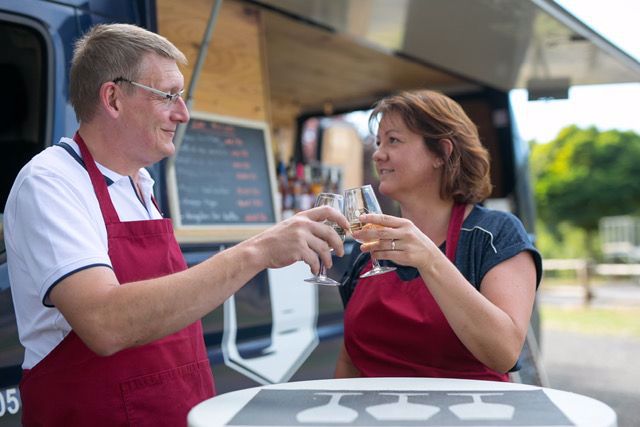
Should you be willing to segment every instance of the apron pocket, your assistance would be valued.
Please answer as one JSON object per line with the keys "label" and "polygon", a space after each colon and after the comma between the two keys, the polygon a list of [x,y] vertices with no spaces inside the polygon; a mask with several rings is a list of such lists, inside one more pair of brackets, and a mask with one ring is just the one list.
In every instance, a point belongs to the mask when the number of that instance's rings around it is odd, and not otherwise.
{"label": "apron pocket", "polygon": [[130,426],[143,427],[150,426],[169,426],[173,427],[186,426],[188,411],[199,402],[211,396],[211,374],[208,360],[197,362],[161,372],[140,376],[121,383],[120,386],[127,416]]}

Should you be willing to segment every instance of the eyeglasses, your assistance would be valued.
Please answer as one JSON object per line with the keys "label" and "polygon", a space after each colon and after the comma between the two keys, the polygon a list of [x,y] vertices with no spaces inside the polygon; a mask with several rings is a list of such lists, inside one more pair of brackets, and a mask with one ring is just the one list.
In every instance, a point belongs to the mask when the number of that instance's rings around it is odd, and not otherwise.
{"label": "eyeglasses", "polygon": [[174,104],[183,94],[184,90],[180,90],[180,91],[174,94],[162,91],[158,89],[127,79],[123,77],[119,77],[115,79],[114,78],[113,83],[125,82],[155,94],[163,98],[166,104]]}

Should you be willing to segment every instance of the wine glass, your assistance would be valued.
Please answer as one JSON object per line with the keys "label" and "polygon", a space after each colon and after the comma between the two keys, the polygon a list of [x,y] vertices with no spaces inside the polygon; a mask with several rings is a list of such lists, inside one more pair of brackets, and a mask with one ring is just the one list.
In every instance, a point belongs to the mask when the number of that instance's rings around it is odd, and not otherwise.
{"label": "wine glass", "polygon": [[[362,224],[359,219],[360,215],[367,213],[381,214],[382,212],[374,191],[371,185],[365,185],[360,187],[349,189],[344,191],[344,214],[350,225],[351,232],[369,228],[383,227],[376,224]],[[381,266],[371,253],[373,268],[359,277],[363,278],[373,276],[396,270],[396,267],[385,266]],[[361,241],[356,239],[360,243],[366,243]]]}
{"label": "wine glass", "polygon": [[[343,196],[332,193],[319,193],[313,207],[325,206],[329,206],[339,211],[342,211],[343,205]],[[339,286],[340,283],[328,277],[326,273],[326,267],[320,259],[320,270],[318,275],[305,279],[306,282],[312,283],[320,285]],[[334,222],[326,219],[323,223],[332,227],[338,234],[343,241],[345,237],[345,230]]]}

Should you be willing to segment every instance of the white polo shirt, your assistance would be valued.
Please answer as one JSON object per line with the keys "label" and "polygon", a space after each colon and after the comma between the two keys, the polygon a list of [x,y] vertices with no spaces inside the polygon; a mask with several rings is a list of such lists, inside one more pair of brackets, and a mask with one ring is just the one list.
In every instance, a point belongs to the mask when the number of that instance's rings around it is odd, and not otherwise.
{"label": "white polo shirt", "polygon": [[[53,350],[72,329],[61,314],[48,300],[49,290],[64,278],[83,269],[101,265],[112,267],[108,254],[106,226],[87,171],[79,161],[79,148],[72,139],[62,138],[60,142],[66,144],[78,155],[78,160],[61,146],[52,146],[35,156],[18,174],[7,201],[4,213],[4,229],[9,275],[20,341],[25,348],[24,370],[31,368]],[[143,194],[142,201],[138,198],[131,179],[97,164],[99,170],[105,177],[111,198],[121,221],[158,219],[162,217],[151,200],[154,182],[147,170],[141,169],[139,175],[139,185]]]}

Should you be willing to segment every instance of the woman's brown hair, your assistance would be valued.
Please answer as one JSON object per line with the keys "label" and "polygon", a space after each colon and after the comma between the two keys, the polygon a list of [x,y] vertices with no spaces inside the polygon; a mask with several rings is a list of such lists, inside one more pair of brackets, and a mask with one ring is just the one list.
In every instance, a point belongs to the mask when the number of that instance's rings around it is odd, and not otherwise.
{"label": "woman's brown hair", "polygon": [[[411,131],[422,136],[428,149],[443,160],[443,165],[440,195],[443,199],[452,198],[455,202],[468,203],[477,203],[487,198],[491,193],[489,153],[480,141],[476,125],[472,122],[459,104],[442,93],[428,90],[399,93],[382,99],[375,104],[369,119],[370,128],[379,123],[383,115],[390,113],[397,113]],[[443,139],[451,140],[453,148],[448,159],[439,141]]]}

